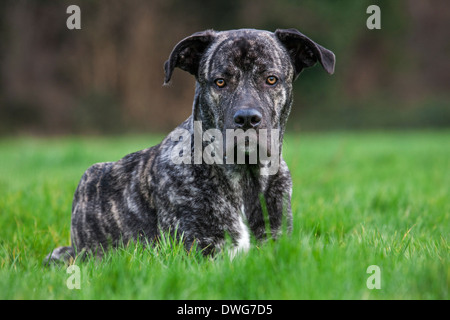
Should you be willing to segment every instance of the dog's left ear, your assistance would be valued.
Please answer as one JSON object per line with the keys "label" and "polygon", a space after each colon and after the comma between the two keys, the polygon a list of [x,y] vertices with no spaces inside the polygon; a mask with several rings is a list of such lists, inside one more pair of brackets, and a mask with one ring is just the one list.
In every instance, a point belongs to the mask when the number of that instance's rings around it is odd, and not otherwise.
{"label": "dog's left ear", "polygon": [[301,33],[295,29],[278,29],[274,32],[276,36],[285,47],[291,58],[295,70],[294,81],[303,69],[315,65],[317,60],[329,74],[333,74],[335,65],[335,57],[334,53],[311,40],[311,39]]}
{"label": "dog's left ear", "polygon": [[169,58],[164,65],[165,75],[164,84],[166,84],[170,81],[174,68],[177,67],[190,73],[197,77],[199,65],[204,52],[215,37],[215,32],[211,30],[204,31],[195,33],[179,42],[174,48]]}

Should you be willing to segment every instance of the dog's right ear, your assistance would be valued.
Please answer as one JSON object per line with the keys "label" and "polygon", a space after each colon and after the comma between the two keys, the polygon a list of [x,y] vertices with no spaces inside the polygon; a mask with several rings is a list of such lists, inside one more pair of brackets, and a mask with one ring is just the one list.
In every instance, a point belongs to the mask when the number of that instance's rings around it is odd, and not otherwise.
{"label": "dog's right ear", "polygon": [[209,45],[215,38],[215,32],[212,30],[207,30],[205,31],[197,32],[179,42],[174,48],[164,66],[165,74],[164,84],[166,84],[170,81],[174,68],[177,67],[190,73],[197,77],[199,65],[204,52]]}

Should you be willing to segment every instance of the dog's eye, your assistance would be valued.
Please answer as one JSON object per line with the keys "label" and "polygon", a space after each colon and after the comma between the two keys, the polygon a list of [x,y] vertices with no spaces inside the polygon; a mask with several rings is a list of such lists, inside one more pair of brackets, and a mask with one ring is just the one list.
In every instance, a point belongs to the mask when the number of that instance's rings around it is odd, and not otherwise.
{"label": "dog's eye", "polygon": [[267,76],[266,82],[267,84],[272,86],[276,84],[278,80],[275,76],[269,76],[268,78]]}
{"label": "dog's eye", "polygon": [[224,79],[220,78],[218,79],[217,79],[214,81],[217,87],[222,88],[226,85],[224,84],[226,84]]}

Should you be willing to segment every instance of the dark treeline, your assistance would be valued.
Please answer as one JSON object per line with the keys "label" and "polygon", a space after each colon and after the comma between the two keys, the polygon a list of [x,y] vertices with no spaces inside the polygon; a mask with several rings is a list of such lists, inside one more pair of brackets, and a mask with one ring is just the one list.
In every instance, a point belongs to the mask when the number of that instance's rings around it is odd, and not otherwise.
{"label": "dark treeline", "polygon": [[[58,1],[17,0],[0,2],[0,134],[77,134],[167,131],[183,121],[190,114],[195,80],[187,73],[177,70],[169,87],[163,87],[163,65],[174,45],[183,38],[197,31],[211,28],[217,30],[248,28],[274,30],[278,28],[296,28],[335,53],[337,57],[336,74],[330,77],[318,67],[304,71],[295,85],[295,101],[289,125],[293,129],[321,130],[334,129],[445,127],[450,125],[450,7],[447,0],[352,1],[274,0],[201,1],[197,0],[111,0],[105,1],[83,0]],[[366,27],[367,7],[376,3],[381,9],[381,30],[370,30]],[[66,7],[76,3],[81,9],[81,30],[68,30]]]}

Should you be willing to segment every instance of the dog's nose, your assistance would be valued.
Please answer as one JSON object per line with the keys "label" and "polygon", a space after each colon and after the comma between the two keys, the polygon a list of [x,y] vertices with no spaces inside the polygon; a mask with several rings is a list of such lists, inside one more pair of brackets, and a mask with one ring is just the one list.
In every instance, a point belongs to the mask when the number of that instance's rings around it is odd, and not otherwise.
{"label": "dog's nose", "polygon": [[247,108],[245,109],[241,109],[236,112],[234,116],[234,121],[236,125],[237,128],[240,128],[244,130],[251,129],[249,128],[257,129],[261,123],[262,117],[261,113],[256,110],[256,109]]}

